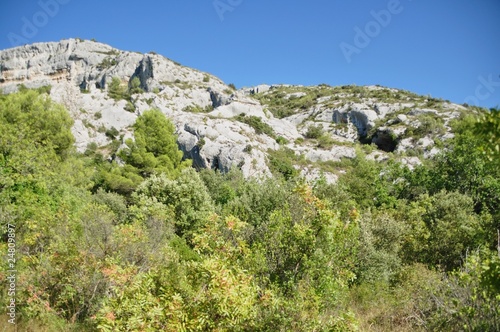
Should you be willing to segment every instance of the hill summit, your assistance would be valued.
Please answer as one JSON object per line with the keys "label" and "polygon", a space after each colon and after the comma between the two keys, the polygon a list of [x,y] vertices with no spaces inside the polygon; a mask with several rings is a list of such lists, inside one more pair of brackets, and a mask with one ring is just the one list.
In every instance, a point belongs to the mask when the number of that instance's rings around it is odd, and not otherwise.
{"label": "hill summit", "polygon": [[324,84],[316,86],[268,85],[237,89],[214,76],[185,66],[153,52],[144,54],[119,50],[101,43],[78,39],[69,39],[58,42],[37,43],[0,51],[0,89],[5,93],[15,92],[21,84],[29,88],[50,86],[50,97],[66,107],[74,120],[73,131],[78,151],[83,151],[93,142],[105,153],[112,154],[111,143],[132,137],[131,127],[138,115],[150,108],[160,109],[175,124],[178,136],[178,144],[185,157],[193,160],[193,166],[200,168],[215,168],[225,172],[234,167],[240,168],[246,177],[268,175],[274,170],[283,171],[283,166],[276,161],[279,155],[287,155],[293,169],[309,179],[315,179],[322,173],[330,183],[337,179],[336,170],[327,166],[344,158],[355,158],[357,146],[363,148],[369,158],[381,160],[394,157],[410,165],[419,164],[421,158],[427,158],[439,152],[443,140],[453,137],[448,122],[468,110],[463,106],[397,89],[378,86],[346,86],[334,87]]}

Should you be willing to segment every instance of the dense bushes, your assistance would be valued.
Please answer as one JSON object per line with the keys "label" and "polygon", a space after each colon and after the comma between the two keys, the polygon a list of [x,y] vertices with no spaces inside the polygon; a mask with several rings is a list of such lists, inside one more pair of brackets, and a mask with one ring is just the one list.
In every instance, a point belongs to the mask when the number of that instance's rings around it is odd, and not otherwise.
{"label": "dense bushes", "polygon": [[31,146],[32,149],[43,149],[47,151],[52,151],[59,157],[63,157],[72,146],[74,139],[70,131],[73,121],[63,107],[54,103],[46,96],[31,90],[25,90],[21,93],[8,95],[0,99],[0,135],[1,151],[4,157],[18,153],[15,151],[24,146]]}
{"label": "dense bushes", "polygon": [[[346,172],[334,186],[320,181],[312,188],[303,182],[291,162],[300,163],[299,157],[285,147],[270,154],[270,165],[280,175],[267,179],[245,179],[237,169],[223,175],[208,169],[198,173],[183,162],[176,145],[173,126],[159,111],[144,112],[134,126],[134,137],[114,158],[122,158],[123,164],[104,160],[95,144],[84,154],[78,154],[72,149],[71,122],[66,112],[40,92],[27,90],[0,98],[0,223],[16,224],[18,328],[23,330],[178,331],[182,330],[263,331],[348,331],[352,330],[437,331],[495,331],[500,329],[500,260],[497,251],[499,175],[494,161],[474,134],[475,123],[464,121],[449,151],[413,171],[395,162],[381,163],[366,160],[360,150],[356,159],[344,164]],[[5,276],[0,283],[2,303],[8,300]],[[0,250],[7,253],[5,232]]]}
{"label": "dense bushes", "polygon": [[[129,196],[143,180],[154,174],[164,173],[171,177],[179,175],[181,170],[189,166],[191,162],[182,160],[182,153],[178,149],[174,133],[175,129],[172,123],[158,110],[149,110],[140,115],[133,126],[134,132],[134,140],[129,139],[125,142],[125,146],[113,156],[114,160],[117,156],[126,164],[121,168],[115,160],[111,163],[104,162],[98,151],[92,153],[89,149],[87,154],[91,155],[97,164],[98,171],[94,178],[94,191],[101,188]],[[117,134],[110,131],[109,135]]]}

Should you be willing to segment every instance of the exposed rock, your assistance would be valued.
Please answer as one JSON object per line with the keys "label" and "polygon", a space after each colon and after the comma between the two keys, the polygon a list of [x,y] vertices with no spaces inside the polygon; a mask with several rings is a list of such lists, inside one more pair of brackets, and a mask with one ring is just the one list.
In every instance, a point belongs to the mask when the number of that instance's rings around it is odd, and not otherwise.
{"label": "exposed rock", "polygon": [[434,145],[434,140],[429,137],[422,137],[424,138],[420,138],[417,142],[418,145],[424,148],[426,148],[430,146]]}
{"label": "exposed rock", "polygon": [[217,91],[213,90],[209,87],[207,91],[210,93],[210,99],[212,103],[213,108],[217,108],[217,107],[226,105],[230,103],[230,97]]}
{"label": "exposed rock", "polygon": [[338,178],[338,176],[330,172],[323,172],[317,169],[308,167],[300,169],[300,172],[301,176],[305,178],[307,182],[313,183],[321,179],[323,179],[326,183],[331,184],[333,184],[337,182]]}
{"label": "exposed rock", "polygon": [[271,85],[263,84],[253,87],[249,88],[243,88],[242,91],[243,92],[246,94],[251,95],[259,93],[263,93],[269,91],[272,87]]}
{"label": "exposed rock", "polygon": [[395,152],[400,153],[402,153],[408,150],[411,150],[415,148],[415,146],[413,142],[413,138],[404,138],[399,141],[396,150],[395,148]]}
{"label": "exposed rock", "polygon": [[[91,141],[103,147],[111,142],[105,134],[106,130],[117,128],[123,140],[134,137],[131,126],[139,115],[151,108],[158,108],[175,123],[179,146],[186,158],[191,158],[196,168],[210,167],[226,171],[233,167],[241,168],[245,176],[268,176],[267,155],[269,149],[275,150],[281,148],[276,139],[303,156],[312,164],[300,171],[310,181],[321,175],[318,162],[331,161],[355,157],[355,149],[351,144],[362,138],[369,139],[384,151],[393,151],[397,154],[417,149],[423,150],[425,157],[431,157],[440,152],[434,145],[434,139],[446,140],[454,137],[447,126],[447,133],[438,136],[415,139],[404,136],[408,127],[420,126],[419,115],[426,114],[442,118],[445,125],[467,109],[460,105],[442,101],[439,111],[427,107],[425,98],[407,96],[396,103],[382,100],[369,93],[381,91],[383,95],[403,94],[402,90],[374,86],[362,87],[348,86],[337,89],[327,86],[312,87],[285,85],[261,85],[234,91],[216,77],[181,65],[155,53],[142,54],[117,50],[108,45],[74,38],[58,42],[40,43],[0,51],[0,89],[5,93],[15,92],[20,83],[31,89],[51,84],[51,97],[66,107],[75,121],[72,129],[78,150],[83,152]],[[137,77],[144,93],[134,94],[129,101],[111,99],[106,91],[113,77],[119,78],[124,88],[129,87],[132,80]],[[274,117],[271,105],[263,105],[254,97],[276,93],[276,98],[282,98],[275,105],[295,104],[288,117],[280,119]],[[322,127],[324,132],[331,136],[335,144],[330,148],[319,148],[315,140],[306,139],[304,135],[310,125]],[[238,121],[236,117],[242,114],[259,117],[264,124],[272,127],[273,135],[258,134],[255,128]],[[368,156],[376,161],[388,158],[384,152],[376,151]],[[402,159],[412,167],[420,162],[417,157]],[[327,182],[336,182],[336,174],[324,173]],[[305,140],[307,144],[300,144],[299,140]],[[365,137],[373,133],[373,137]]]}
{"label": "exposed rock", "polygon": [[398,116],[397,114],[397,121],[400,123],[406,123],[408,121],[408,117],[407,116],[403,114],[399,114]]}
{"label": "exposed rock", "polygon": [[358,129],[360,136],[366,136],[369,130],[374,127],[375,121],[378,117],[376,112],[374,110],[364,109],[355,109],[350,112],[350,117],[351,121]]}
{"label": "exposed rock", "polygon": [[339,161],[343,158],[354,158],[356,154],[354,148],[345,146],[335,146],[330,149],[331,150],[313,149],[297,148],[297,151],[304,153],[305,158],[310,161],[315,162],[335,161]]}
{"label": "exposed rock", "polygon": [[417,108],[412,110],[407,114],[414,116],[424,114],[432,114],[437,115],[438,113],[438,111],[433,109],[421,109]]}
{"label": "exposed rock", "polygon": [[315,121],[332,122],[334,121],[334,110],[332,109],[327,109],[320,111],[318,115],[316,115],[315,120]]}
{"label": "exposed rock", "polygon": [[421,165],[422,164],[421,160],[417,157],[403,157],[402,159],[401,157],[401,162],[404,166],[405,165],[412,170],[417,166]]}
{"label": "exposed rock", "polygon": [[387,154],[383,152],[377,150],[372,152],[366,156],[367,159],[372,160],[379,161],[388,160],[389,158]]}

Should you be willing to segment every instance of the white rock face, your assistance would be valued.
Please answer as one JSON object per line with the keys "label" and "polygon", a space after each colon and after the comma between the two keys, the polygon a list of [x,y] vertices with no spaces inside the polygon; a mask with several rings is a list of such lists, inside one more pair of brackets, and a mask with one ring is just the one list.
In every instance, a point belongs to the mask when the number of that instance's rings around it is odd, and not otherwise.
{"label": "white rock face", "polygon": [[[163,111],[177,127],[178,143],[186,158],[191,158],[196,167],[211,167],[226,171],[233,167],[240,167],[246,176],[270,175],[266,160],[266,150],[278,148],[278,144],[271,137],[256,134],[254,129],[243,123],[235,121],[234,117],[241,114],[257,116],[274,128],[277,134],[292,141],[300,136],[294,124],[267,116],[259,102],[243,93],[233,92],[218,78],[177,64],[159,55],[119,51],[107,45],[93,42],[72,39],[54,43],[40,43],[7,50],[0,52],[1,73],[0,88],[6,93],[17,91],[18,84],[23,84],[29,88],[51,85],[51,97],[66,106],[75,120],[73,130],[76,140],[76,148],[83,152],[91,141],[101,146],[111,143],[105,134],[106,129],[116,128],[125,139],[132,136],[130,128],[139,114],[150,108],[157,108]],[[126,112],[127,101],[123,100],[116,101],[108,97],[106,89],[113,77],[117,77],[126,85],[137,76],[145,93],[133,96],[134,112]],[[189,113],[189,107],[214,108],[210,113]],[[255,92],[267,91],[271,87],[263,85],[255,88]],[[250,152],[243,152],[248,145],[254,147]]]}
{"label": "white rock face", "polygon": [[[15,92],[21,83],[30,89],[51,84],[51,97],[66,106],[75,120],[73,130],[76,140],[76,146],[79,151],[84,151],[89,143],[94,142],[101,146],[111,143],[105,135],[105,130],[115,127],[125,138],[132,137],[130,127],[141,113],[148,109],[159,108],[173,121],[177,128],[179,146],[187,158],[192,158],[196,167],[211,167],[226,171],[235,166],[240,167],[246,176],[270,175],[264,151],[277,148],[276,142],[265,135],[256,135],[254,129],[245,124],[232,120],[234,116],[244,113],[261,117],[264,122],[268,121],[261,105],[255,99],[233,92],[218,78],[180,65],[159,55],[119,51],[107,45],[94,42],[71,39],[52,43],[41,43],[0,51],[1,76],[0,87],[5,93]],[[123,100],[116,101],[108,97],[106,89],[113,77],[118,77],[126,86],[137,76],[145,93],[132,96],[135,112],[126,111],[127,102]],[[293,139],[299,136],[294,126],[288,123],[277,123],[276,119],[269,119],[270,123],[285,137]],[[191,113],[182,111],[191,106],[216,108],[210,113]],[[249,143],[257,146],[251,153],[242,152]],[[259,144],[255,144],[255,136],[260,136]],[[266,86],[260,86],[260,90],[266,90]]]}
{"label": "white rock face", "polygon": [[301,176],[305,178],[308,182],[313,183],[318,180],[323,179],[329,184],[333,184],[337,182],[338,178],[339,177],[335,174],[328,172],[322,172],[317,169],[307,167],[300,170],[300,172]]}
{"label": "white rock face", "polygon": [[[314,94],[312,105],[309,87],[286,85],[260,85],[235,91],[215,76],[185,67],[160,55],[152,53],[143,54],[118,50],[104,44],[74,38],[58,42],[40,43],[0,51],[0,90],[6,93],[16,92],[20,83],[31,89],[50,84],[52,98],[66,107],[75,121],[72,129],[78,151],[84,151],[89,143],[94,142],[103,147],[111,142],[105,134],[108,129],[116,128],[122,139],[133,138],[132,125],[140,114],[149,109],[160,109],[176,126],[179,147],[197,168],[212,167],[225,172],[234,167],[239,167],[245,176],[269,176],[268,151],[281,148],[276,139],[312,164],[300,171],[308,181],[317,178],[322,174],[328,182],[336,182],[337,175],[321,172],[317,163],[355,157],[354,142],[374,132],[373,141],[402,153],[417,148],[426,150],[424,156],[430,157],[440,152],[433,144],[433,136],[415,140],[405,137],[406,128],[420,125],[419,115],[441,117],[445,126],[464,111],[464,107],[450,103],[443,103],[439,111],[427,108],[424,99],[420,104],[408,98],[395,103],[361,95],[371,91],[381,91],[385,94],[398,94],[399,90],[375,86],[365,87],[363,93],[350,93],[343,86],[340,93],[326,95]],[[137,78],[144,93],[132,95],[130,101],[111,99],[108,95],[109,84],[117,76],[125,89]],[[265,105],[258,101],[259,96],[267,96],[274,91],[281,92],[279,104],[298,103],[290,116],[280,119],[273,116],[273,104]],[[310,124],[319,127],[335,142],[332,147],[322,148],[313,140],[301,145]],[[235,118],[242,115],[257,117],[274,131],[272,135],[258,134],[254,128]],[[375,160],[385,160],[387,155],[379,151],[369,156]],[[439,136],[442,140],[454,137],[447,126],[447,132]],[[408,165],[418,165],[418,158],[406,159]],[[301,98],[308,99],[306,104],[300,104]]]}

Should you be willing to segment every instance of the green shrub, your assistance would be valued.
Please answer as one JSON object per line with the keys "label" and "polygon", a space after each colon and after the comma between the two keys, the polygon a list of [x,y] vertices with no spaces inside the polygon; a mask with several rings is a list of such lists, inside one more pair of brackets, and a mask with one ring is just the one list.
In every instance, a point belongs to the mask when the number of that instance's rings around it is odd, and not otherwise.
{"label": "green shrub", "polygon": [[440,135],[445,134],[446,130],[443,119],[433,114],[425,114],[425,113],[418,116],[417,119],[420,123],[417,128],[413,128],[409,127],[406,132],[404,136],[410,137],[419,138],[423,137],[427,135]]}
{"label": "green shrub", "polygon": [[205,138],[203,137],[201,138],[200,138],[196,144],[196,146],[200,149],[204,146],[206,142],[205,143]]}
{"label": "green shrub", "polygon": [[182,109],[183,112],[198,113],[208,113],[212,111],[213,111],[213,105],[208,105],[204,108],[203,108],[198,105],[188,105]]}
{"label": "green shrub", "polygon": [[285,145],[289,143],[289,141],[285,138],[283,136],[279,136],[276,138],[276,142],[281,145]]}
{"label": "green shrub", "polygon": [[272,127],[262,121],[262,118],[261,118],[257,116],[246,116],[245,114],[241,114],[235,117],[235,119],[239,121],[247,124],[255,130],[257,134],[265,134],[271,137],[276,137],[276,135]]}
{"label": "green shrub", "polygon": [[88,156],[94,155],[97,151],[98,147],[97,143],[93,142],[89,143],[88,143],[85,151],[84,154]]}
{"label": "green shrub", "polygon": [[[273,89],[265,93],[259,93],[254,95],[254,98],[258,99],[263,105],[267,105],[267,109],[277,118],[283,118],[294,114],[299,110],[306,110],[316,104],[317,93],[322,97],[322,92],[307,88],[295,88],[281,87],[279,88]],[[306,92],[305,96],[298,97],[293,95],[288,98],[286,98],[289,93],[294,93],[297,92]]]}
{"label": "green shrub", "polygon": [[73,121],[67,111],[60,105],[56,104],[50,100],[50,97],[37,90],[31,90],[19,85],[19,92],[14,94],[0,96],[0,155],[7,157],[16,149],[17,144],[28,144],[25,140],[29,140],[31,146],[36,149],[52,149],[61,157],[65,155],[71,148],[74,141],[74,138],[70,131]]}
{"label": "green shrub", "polygon": [[95,126],[86,119],[83,119],[82,122],[85,127],[86,128],[90,128],[95,129]]}
{"label": "green shrub", "polygon": [[114,127],[110,127],[112,128],[106,130],[105,135],[109,138],[113,140],[119,135],[119,131]]}
{"label": "green shrub", "polygon": [[135,112],[135,107],[133,103],[129,101],[127,101],[127,103],[124,109],[128,112],[133,113]]}
{"label": "green shrub", "polygon": [[144,90],[140,87],[141,83],[139,78],[138,77],[134,77],[131,81],[129,85],[129,94],[139,94],[144,92]]}
{"label": "green shrub", "polygon": [[130,100],[130,95],[129,95],[127,90],[122,84],[121,80],[117,77],[113,77],[113,78],[108,88],[108,96],[113,99],[115,100],[119,100],[123,99],[126,100]]}
{"label": "green shrub", "polygon": [[325,149],[329,149],[333,146],[335,142],[331,135],[327,133],[324,133],[319,137],[318,142],[318,147]]}
{"label": "green shrub", "polygon": [[305,133],[306,138],[315,139],[316,139],[320,138],[323,134],[323,127],[320,125],[310,125],[307,130],[306,135]]}
{"label": "green shrub", "polygon": [[136,201],[145,198],[153,198],[167,207],[173,207],[176,220],[176,230],[178,235],[188,235],[190,236],[202,226],[205,220],[213,209],[213,203],[203,182],[196,171],[192,168],[185,168],[181,173],[179,177],[175,180],[171,180],[167,178],[166,174],[154,175],[140,185],[133,197]]}
{"label": "green shrub", "polygon": [[300,145],[304,142],[304,138],[302,137],[297,138],[294,142],[295,144]]}
{"label": "green shrub", "polygon": [[243,150],[244,152],[249,153],[252,151],[253,147],[251,144],[248,144],[248,146],[247,144]]}
{"label": "green shrub", "polygon": [[285,147],[275,151],[268,151],[269,159],[269,166],[272,171],[283,176],[287,180],[296,177],[298,173],[293,164],[293,161],[296,157],[294,152],[290,149]]}
{"label": "green shrub", "polygon": [[50,96],[51,89],[51,85],[44,85],[46,86],[42,86],[36,89],[37,92],[41,94],[49,94]]}
{"label": "green shrub", "polygon": [[116,59],[115,58],[107,57],[105,58],[104,58],[102,62],[97,66],[100,70],[106,69],[116,65],[117,63]]}

